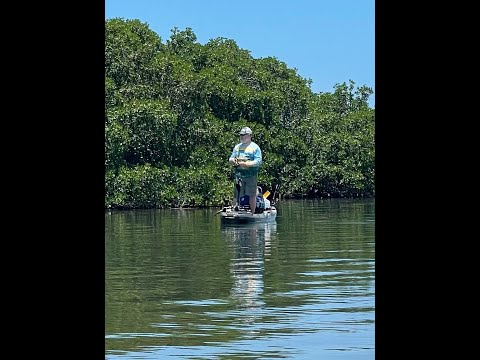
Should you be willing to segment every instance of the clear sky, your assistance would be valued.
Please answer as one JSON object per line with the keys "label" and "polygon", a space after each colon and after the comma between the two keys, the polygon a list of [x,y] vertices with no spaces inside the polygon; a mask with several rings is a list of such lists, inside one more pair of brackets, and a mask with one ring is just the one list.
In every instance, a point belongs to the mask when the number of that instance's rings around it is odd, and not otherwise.
{"label": "clear sky", "polygon": [[240,48],[250,51],[251,57],[258,58],[272,56],[285,63],[290,68],[296,68],[299,76],[312,80],[311,90],[315,92],[333,92],[335,83],[348,83],[352,79],[357,87],[365,85],[373,89],[374,93],[370,96],[369,105],[375,108],[375,0],[105,0],[105,19],[120,17],[126,19],[138,19],[159,35],[163,44],[170,38],[171,30],[175,27],[182,31],[189,27],[193,30],[200,44],[205,44],[211,39],[221,37],[234,40]]}

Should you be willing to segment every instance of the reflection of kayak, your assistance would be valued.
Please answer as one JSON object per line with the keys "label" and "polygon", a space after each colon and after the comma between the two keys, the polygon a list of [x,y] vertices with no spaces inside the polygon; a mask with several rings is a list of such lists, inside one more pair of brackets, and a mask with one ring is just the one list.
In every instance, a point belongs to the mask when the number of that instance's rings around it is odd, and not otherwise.
{"label": "reflection of kayak", "polygon": [[271,221],[275,220],[277,213],[276,207],[272,205],[271,207],[265,210],[261,213],[253,213],[249,210],[242,209],[236,210],[231,206],[223,208],[219,213],[221,217],[222,222],[227,223],[237,223],[258,222],[262,222]]}

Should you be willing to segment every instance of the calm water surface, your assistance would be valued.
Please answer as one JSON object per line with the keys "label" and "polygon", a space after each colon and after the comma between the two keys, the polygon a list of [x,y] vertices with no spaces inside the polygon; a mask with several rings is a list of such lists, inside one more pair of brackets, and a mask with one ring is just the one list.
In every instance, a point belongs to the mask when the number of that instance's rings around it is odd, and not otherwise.
{"label": "calm water surface", "polygon": [[273,223],[238,225],[222,225],[216,209],[162,210],[105,212],[105,359],[375,359],[375,200],[363,200],[290,200],[279,203],[277,220]]}

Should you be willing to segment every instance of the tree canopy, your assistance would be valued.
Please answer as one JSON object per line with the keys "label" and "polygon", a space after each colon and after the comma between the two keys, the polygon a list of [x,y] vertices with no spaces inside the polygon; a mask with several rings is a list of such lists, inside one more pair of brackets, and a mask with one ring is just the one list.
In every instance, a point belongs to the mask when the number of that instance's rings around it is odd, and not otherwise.
{"label": "tree canopy", "polygon": [[303,78],[293,69],[274,57],[255,59],[232,39],[216,38],[200,45],[192,29],[172,29],[170,38],[164,42],[148,25],[137,20],[117,18],[105,21],[105,208],[150,208],[170,206],[220,206],[224,199],[232,199],[232,171],[227,159],[234,145],[239,142],[237,133],[244,125],[252,128],[254,141],[261,146],[264,160],[259,175],[259,184],[281,197],[370,197],[375,195],[375,110],[369,107],[368,98],[374,92],[367,86],[356,87],[354,81],[336,84],[332,92],[315,93],[310,89],[311,80]]}

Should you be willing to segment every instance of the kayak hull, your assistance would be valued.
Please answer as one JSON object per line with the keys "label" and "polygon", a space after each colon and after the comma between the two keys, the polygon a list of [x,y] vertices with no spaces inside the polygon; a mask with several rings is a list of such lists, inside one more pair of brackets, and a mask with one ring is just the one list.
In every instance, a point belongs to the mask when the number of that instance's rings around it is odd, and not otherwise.
{"label": "kayak hull", "polygon": [[257,214],[252,214],[252,212],[245,210],[236,210],[232,207],[226,207],[222,209],[220,213],[221,219],[223,223],[239,223],[262,222],[267,222],[276,220],[277,211],[276,207],[272,206],[269,210],[265,210],[261,213]]}

